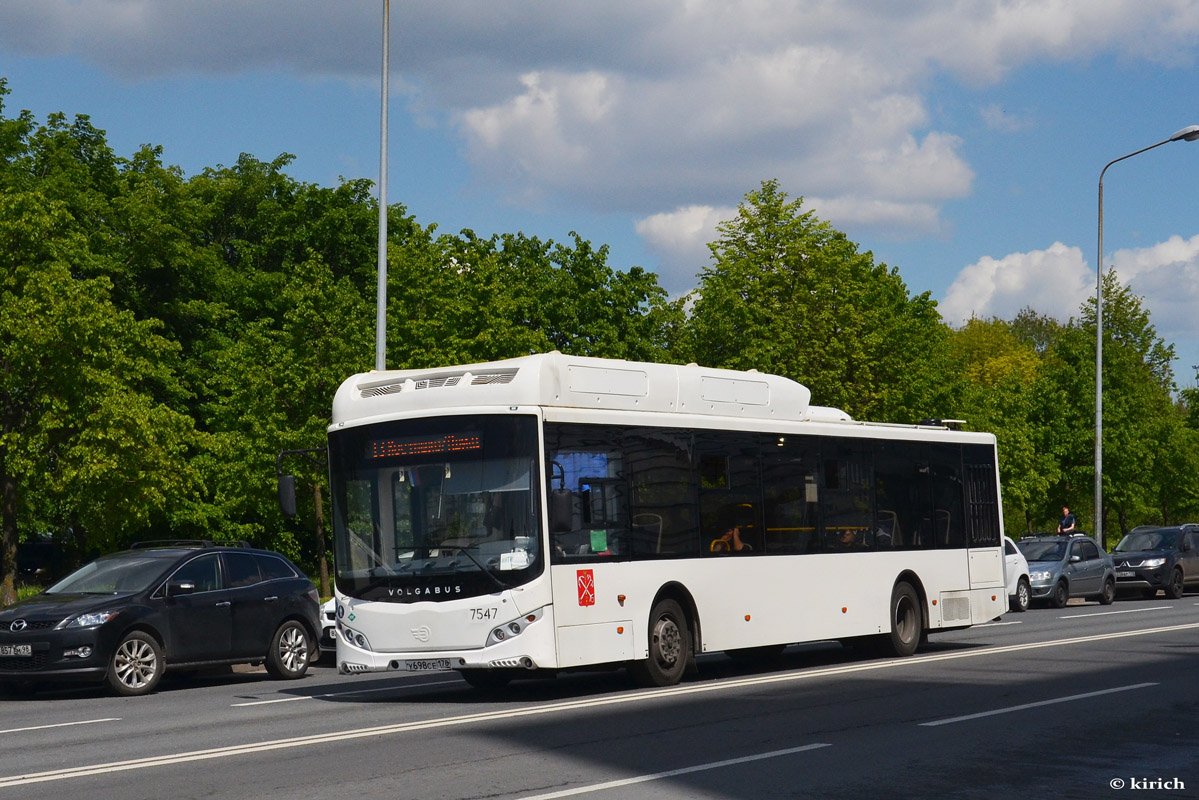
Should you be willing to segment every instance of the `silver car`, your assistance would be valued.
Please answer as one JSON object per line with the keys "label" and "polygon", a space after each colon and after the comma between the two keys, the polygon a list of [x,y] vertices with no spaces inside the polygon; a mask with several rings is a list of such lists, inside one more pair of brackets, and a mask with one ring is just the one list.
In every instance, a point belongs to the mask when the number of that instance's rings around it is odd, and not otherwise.
{"label": "silver car", "polygon": [[1017,545],[1028,562],[1033,600],[1045,600],[1058,609],[1064,607],[1071,597],[1095,598],[1103,605],[1111,604],[1117,595],[1112,557],[1098,548],[1093,539],[1083,535],[1063,536],[1047,535],[1022,538]]}

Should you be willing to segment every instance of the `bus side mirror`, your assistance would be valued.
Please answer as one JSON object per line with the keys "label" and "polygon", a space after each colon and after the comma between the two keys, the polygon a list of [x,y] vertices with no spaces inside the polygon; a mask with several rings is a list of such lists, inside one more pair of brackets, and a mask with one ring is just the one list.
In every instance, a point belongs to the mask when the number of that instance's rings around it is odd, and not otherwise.
{"label": "bus side mirror", "polygon": [[280,475],[278,479],[278,500],[280,508],[284,516],[288,518],[294,518],[297,513],[297,508],[295,484],[295,477],[292,475]]}
{"label": "bus side mirror", "polygon": [[549,512],[551,532],[555,533],[573,530],[573,505],[574,501],[573,492],[568,489],[556,489],[551,492]]}

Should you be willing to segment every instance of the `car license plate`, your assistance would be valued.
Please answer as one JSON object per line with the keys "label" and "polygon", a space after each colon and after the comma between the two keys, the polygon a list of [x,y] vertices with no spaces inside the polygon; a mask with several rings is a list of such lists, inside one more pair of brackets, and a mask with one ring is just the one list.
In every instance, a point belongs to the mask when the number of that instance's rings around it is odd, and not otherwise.
{"label": "car license plate", "polygon": [[448,659],[430,659],[428,660],[407,660],[406,665],[408,671],[427,671],[450,670],[450,663]]}
{"label": "car license plate", "polygon": [[28,644],[19,644],[17,645],[0,645],[0,656],[32,656],[32,646]]}
{"label": "car license plate", "polygon": [[1121,578],[1132,578],[1136,577],[1136,573],[1132,571],[1116,571],[1116,577]]}

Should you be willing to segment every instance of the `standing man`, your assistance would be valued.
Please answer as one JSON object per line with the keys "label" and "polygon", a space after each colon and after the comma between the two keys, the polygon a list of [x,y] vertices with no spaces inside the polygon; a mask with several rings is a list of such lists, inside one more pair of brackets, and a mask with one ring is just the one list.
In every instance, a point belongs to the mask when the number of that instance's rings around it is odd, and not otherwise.
{"label": "standing man", "polygon": [[1063,506],[1062,511],[1062,517],[1057,528],[1058,534],[1069,535],[1075,533],[1076,521],[1075,515],[1072,514],[1068,506]]}

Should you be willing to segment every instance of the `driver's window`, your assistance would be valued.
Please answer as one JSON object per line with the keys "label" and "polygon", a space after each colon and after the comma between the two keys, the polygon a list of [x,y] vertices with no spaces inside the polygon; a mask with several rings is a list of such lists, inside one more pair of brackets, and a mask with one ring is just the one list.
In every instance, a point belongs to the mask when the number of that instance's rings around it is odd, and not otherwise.
{"label": "driver's window", "polygon": [[196,593],[216,590],[222,587],[217,553],[203,555],[188,562],[182,566],[171,576],[170,581],[178,583],[189,583],[194,585]]}

